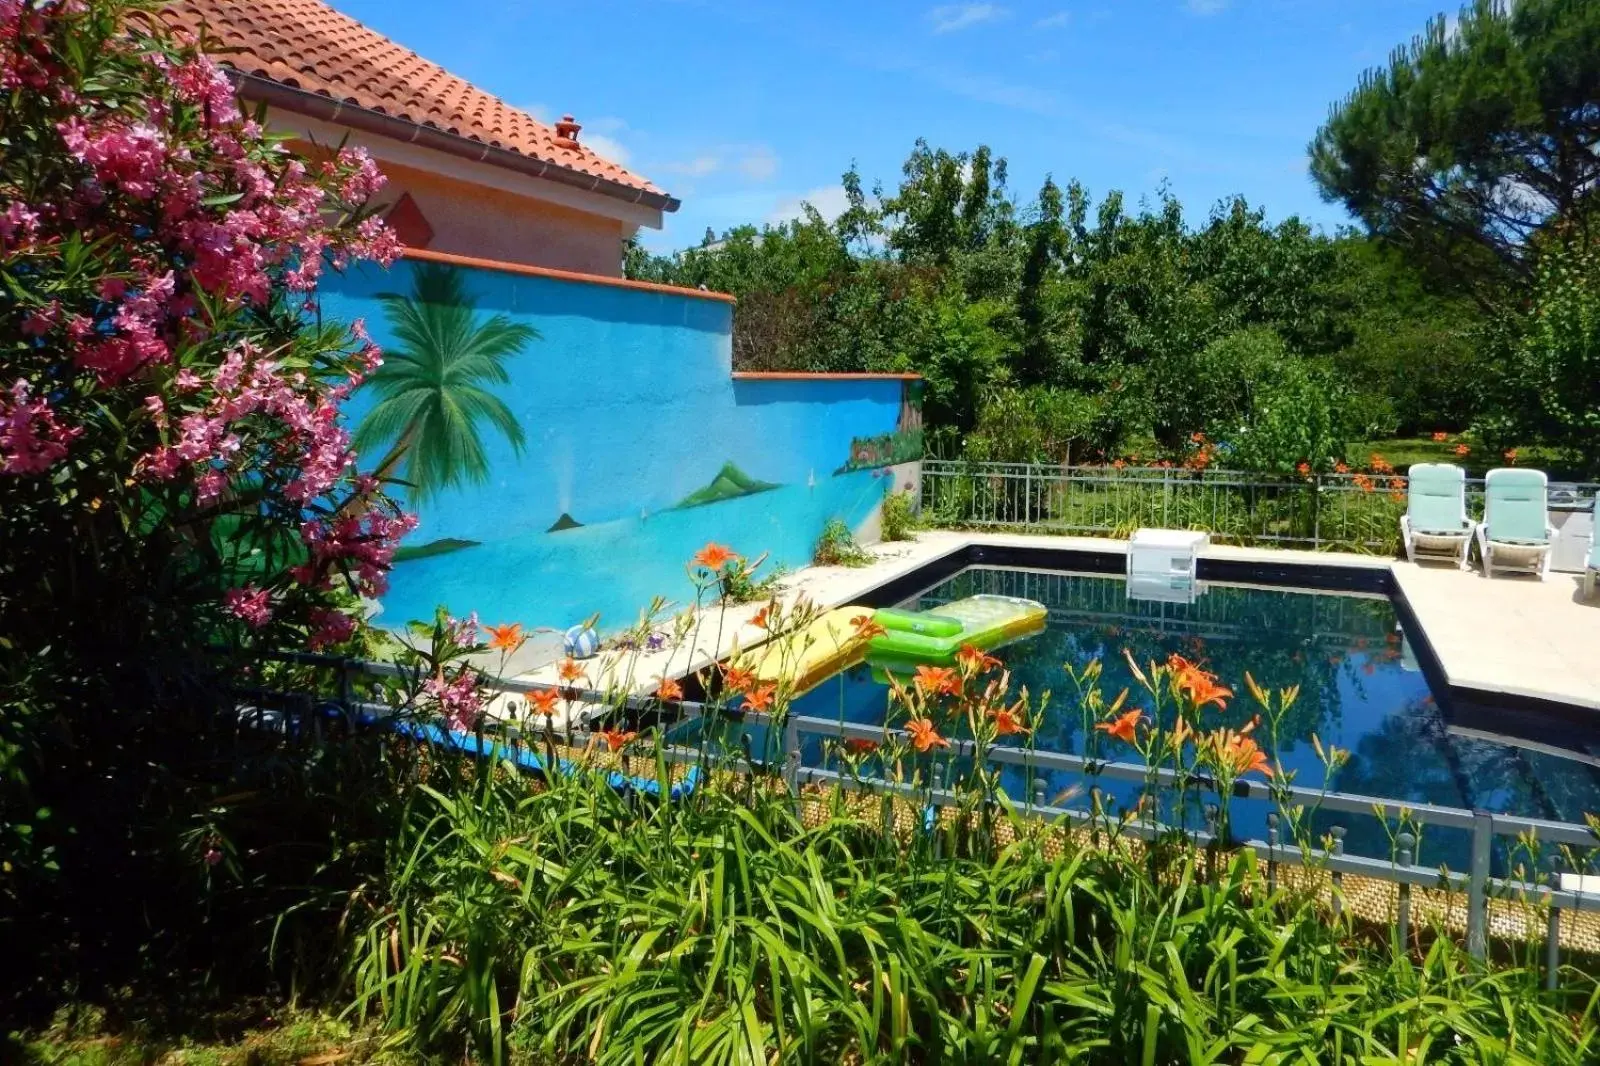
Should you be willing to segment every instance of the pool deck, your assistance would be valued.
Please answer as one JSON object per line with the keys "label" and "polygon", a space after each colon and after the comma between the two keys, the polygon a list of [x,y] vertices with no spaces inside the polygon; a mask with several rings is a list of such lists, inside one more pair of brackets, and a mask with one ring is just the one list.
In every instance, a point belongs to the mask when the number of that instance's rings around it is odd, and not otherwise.
{"label": "pool deck", "polygon": [[[1500,694],[1558,703],[1600,712],[1600,600],[1582,602],[1577,575],[1552,573],[1545,581],[1520,577],[1485,578],[1479,573],[1363,555],[1214,545],[1201,552],[1206,559],[1389,571],[1425,636],[1449,685],[1488,696]],[[1127,541],[1098,538],[925,530],[914,540],[870,547],[875,562],[862,568],[806,567],[785,578],[778,597],[787,607],[802,597],[822,608],[846,605],[887,584],[972,545],[1125,554]],[[749,624],[761,604],[704,609],[691,639],[671,650],[654,653],[605,653],[586,662],[588,688],[643,694],[654,689],[662,677],[683,677],[765,639],[765,632]],[[517,682],[557,683],[554,661],[518,674]]]}
{"label": "pool deck", "polygon": [[1390,563],[1399,593],[1403,594],[1451,687],[1549,701],[1600,712],[1600,596],[1587,602],[1582,599],[1580,575],[1553,572],[1543,581],[1528,577],[1484,578],[1480,572],[1463,572],[1449,566]]}

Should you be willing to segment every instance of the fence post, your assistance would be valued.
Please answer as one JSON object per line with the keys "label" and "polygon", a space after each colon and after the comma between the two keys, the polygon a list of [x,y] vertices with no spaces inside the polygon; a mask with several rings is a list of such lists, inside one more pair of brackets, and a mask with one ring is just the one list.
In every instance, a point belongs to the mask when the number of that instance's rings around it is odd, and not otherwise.
{"label": "fence post", "polygon": [[1267,870],[1266,874],[1268,891],[1269,895],[1275,892],[1277,887],[1277,871],[1278,867],[1277,852],[1280,832],[1279,825],[1280,815],[1276,812],[1270,812],[1267,816],[1267,841],[1269,849]]}
{"label": "fence post", "polygon": [[1163,471],[1163,507],[1162,526],[1166,529],[1170,524],[1169,514],[1172,490],[1171,471],[1169,467]]}
{"label": "fence post", "polygon": [[1024,506],[1023,513],[1023,526],[1029,525],[1029,516],[1031,512],[1031,500],[1032,464],[1030,463],[1025,469]]}
{"label": "fence post", "polygon": [[[1341,919],[1344,912],[1344,901],[1342,888],[1343,880],[1343,872],[1335,867],[1330,873],[1332,907],[1335,920]],[[1330,854],[1334,859],[1344,856],[1344,839],[1346,835],[1346,828],[1342,826],[1333,826],[1330,831],[1332,842]]]}
{"label": "fence post", "polygon": [[1322,481],[1323,476],[1320,472],[1313,475],[1311,484],[1313,496],[1312,502],[1313,520],[1313,533],[1312,540],[1314,549],[1320,550],[1321,546],[1320,527],[1320,508]]}
{"label": "fence post", "polygon": [[791,720],[784,725],[784,778],[791,793],[798,793],[798,784],[800,761],[800,744],[798,724]]}
{"label": "fence post", "polygon": [[1471,956],[1480,960],[1486,957],[1487,949],[1487,884],[1489,875],[1493,832],[1493,815],[1481,809],[1474,811],[1474,820],[1468,892],[1468,951]]}
{"label": "fence post", "polygon": [[[1402,952],[1407,951],[1410,940],[1411,883],[1402,879],[1398,887],[1397,921],[1399,946]],[[1408,870],[1413,864],[1416,837],[1408,832],[1402,832],[1397,837],[1397,864],[1403,870]]]}
{"label": "fence post", "polygon": [[1561,912],[1554,901],[1554,893],[1561,891],[1561,858],[1559,854],[1551,857],[1548,881],[1552,895],[1547,917],[1547,931],[1545,967],[1546,971],[1545,986],[1547,990],[1555,991],[1558,985],[1560,960],[1560,922]]}

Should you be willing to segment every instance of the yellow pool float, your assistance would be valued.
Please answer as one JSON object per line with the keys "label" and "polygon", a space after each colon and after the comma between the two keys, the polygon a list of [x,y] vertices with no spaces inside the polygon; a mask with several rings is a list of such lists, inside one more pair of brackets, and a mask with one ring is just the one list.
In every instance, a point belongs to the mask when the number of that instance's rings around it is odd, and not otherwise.
{"label": "yellow pool float", "polygon": [[863,660],[869,643],[857,636],[854,619],[874,614],[872,608],[860,606],[845,606],[832,609],[820,615],[807,626],[768,641],[750,652],[745,669],[749,670],[758,682],[776,684],[786,679],[792,684],[791,693],[797,696],[811,689],[829,677]]}

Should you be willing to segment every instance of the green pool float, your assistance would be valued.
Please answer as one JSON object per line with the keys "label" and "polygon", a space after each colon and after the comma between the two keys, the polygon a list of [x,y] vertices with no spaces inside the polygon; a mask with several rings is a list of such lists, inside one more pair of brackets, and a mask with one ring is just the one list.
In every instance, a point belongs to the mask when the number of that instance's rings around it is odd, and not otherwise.
{"label": "green pool float", "polygon": [[1047,607],[1035,601],[998,595],[980,594],[920,612],[881,608],[873,613],[873,620],[886,631],[872,638],[866,658],[873,666],[889,669],[912,669],[919,664],[950,665],[964,644],[986,651],[1043,629],[1047,615]]}

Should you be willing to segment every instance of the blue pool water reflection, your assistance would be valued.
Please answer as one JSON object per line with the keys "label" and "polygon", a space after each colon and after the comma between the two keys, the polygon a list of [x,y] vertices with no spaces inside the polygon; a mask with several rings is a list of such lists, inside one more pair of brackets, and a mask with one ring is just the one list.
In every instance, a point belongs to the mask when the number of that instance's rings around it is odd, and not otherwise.
{"label": "blue pool water reflection", "polygon": [[[1242,726],[1257,710],[1245,692],[1245,670],[1267,689],[1299,685],[1300,697],[1279,727],[1276,751],[1299,785],[1318,788],[1325,771],[1312,746],[1312,736],[1350,751],[1350,758],[1329,783],[1334,790],[1390,799],[1573,821],[1600,809],[1600,743],[1585,761],[1452,732],[1407,644],[1392,604],[1384,597],[1237,586],[1213,586],[1192,604],[1130,600],[1122,579],[975,566],[903,604],[917,610],[982,592],[1020,596],[1046,603],[1051,615],[1043,632],[995,652],[1011,672],[1015,690],[1025,685],[1037,705],[1046,692],[1049,699],[1035,726],[1040,749],[1083,754],[1085,725],[1064,663],[1080,667],[1098,658],[1103,666],[1102,690],[1108,700],[1127,687],[1134,707],[1140,694],[1122,654],[1126,648],[1142,663],[1177,653],[1207,666],[1239,695],[1205,724]],[[847,671],[795,701],[795,714],[875,724],[884,721],[889,692],[862,666]],[[1349,852],[1389,856],[1388,833],[1375,817],[1323,814],[1319,823],[1345,825]],[[1466,836],[1432,827],[1425,831],[1420,862],[1464,868]],[[1260,837],[1265,827],[1266,804],[1241,804],[1233,808],[1237,833]],[[1084,781],[1074,773],[1045,778],[1046,796],[1080,792]],[[1101,757],[1137,762],[1133,749],[1097,734]],[[1005,782],[1012,796],[1023,799],[1028,784],[1019,768]],[[803,758],[815,766],[825,758],[820,740],[812,738]],[[1126,803],[1135,798],[1131,787],[1107,790]],[[1086,806],[1081,796],[1067,806]]]}

